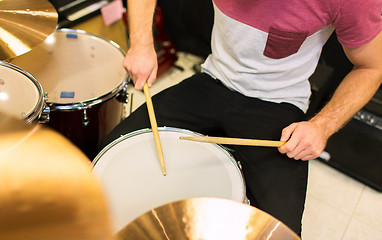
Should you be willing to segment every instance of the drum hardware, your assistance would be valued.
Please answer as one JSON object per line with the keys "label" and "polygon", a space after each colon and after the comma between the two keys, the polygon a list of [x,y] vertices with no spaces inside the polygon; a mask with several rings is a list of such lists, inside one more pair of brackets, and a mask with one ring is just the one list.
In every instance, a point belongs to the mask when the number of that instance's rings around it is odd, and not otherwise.
{"label": "drum hardware", "polygon": [[226,199],[216,198],[203,198],[193,198],[172,202],[147,211],[130,223],[117,233],[116,240],[146,240],[173,239],[194,240],[198,239],[209,240],[221,240],[244,239],[261,240],[265,239],[270,240],[301,240],[296,234],[283,223],[270,215],[254,207]]}
{"label": "drum hardware", "polygon": [[[44,104],[44,106],[40,115],[38,119],[39,121],[39,123],[45,123],[49,122],[50,118],[50,107],[46,104]],[[48,100],[48,93],[44,93],[43,98],[44,103],[46,103]]]}
{"label": "drum hardware", "polygon": [[133,93],[131,93],[130,96],[130,103],[129,110],[129,114],[131,114],[133,110]]}
{"label": "drum hardware", "polygon": [[128,86],[129,79],[126,84],[123,87],[120,93],[117,95],[116,99],[122,103],[123,103],[127,104],[129,101],[129,94],[127,90]]}
{"label": "drum hardware", "polygon": [[87,109],[85,108],[83,108],[83,122],[82,120],[83,126],[87,127],[89,123],[89,119],[87,113]]}
{"label": "drum hardware", "polygon": [[1,24],[0,35],[1,44],[0,51],[0,59],[3,60],[12,58],[24,54],[42,42],[56,29],[58,17],[56,10],[50,2],[46,0],[2,0],[0,3],[0,26]]}

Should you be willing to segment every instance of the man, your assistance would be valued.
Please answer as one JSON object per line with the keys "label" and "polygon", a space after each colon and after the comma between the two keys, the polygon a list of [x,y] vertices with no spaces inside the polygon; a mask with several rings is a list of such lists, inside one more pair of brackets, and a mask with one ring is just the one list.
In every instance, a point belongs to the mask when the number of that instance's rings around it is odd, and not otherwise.
{"label": "man", "polygon": [[[304,207],[307,181],[308,160],[318,157],[323,150],[329,137],[337,131],[360,109],[372,98],[382,81],[382,23],[381,19],[382,5],[380,0],[357,1],[323,0],[257,0],[214,0],[215,19],[211,42],[212,52],[202,66],[202,71],[153,97],[154,106],[159,126],[167,126],[183,128],[209,135],[288,141],[278,149],[269,148],[234,146],[234,156],[242,165],[247,188],[247,195],[253,205],[269,213],[286,224],[297,233],[301,234],[301,220]],[[150,86],[155,82],[157,69],[156,54],[153,46],[152,27],[153,13],[156,4],[154,0],[128,0],[128,15],[131,46],[125,58],[124,65],[131,77],[136,89],[141,90],[145,82]],[[322,48],[334,29],[349,60],[354,64],[354,68],[344,79],[337,89],[332,98],[318,114],[309,120],[304,119],[310,94],[309,77],[314,71]],[[113,131],[105,140],[105,144],[125,133],[150,126],[146,109],[144,105],[118,126]]]}

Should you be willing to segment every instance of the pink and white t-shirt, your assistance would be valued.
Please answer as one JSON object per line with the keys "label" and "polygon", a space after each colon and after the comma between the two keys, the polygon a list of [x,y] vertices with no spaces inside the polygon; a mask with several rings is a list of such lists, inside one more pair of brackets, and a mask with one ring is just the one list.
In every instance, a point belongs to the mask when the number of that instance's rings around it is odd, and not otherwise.
{"label": "pink and white t-shirt", "polygon": [[340,43],[347,47],[353,48],[362,46],[377,36],[382,31],[382,1],[378,0],[213,0],[214,4],[215,16],[211,42],[212,52],[202,66],[203,71],[220,80],[229,88],[248,96],[274,102],[290,102],[306,112],[311,91],[308,79],[316,68],[323,46],[335,29]]}

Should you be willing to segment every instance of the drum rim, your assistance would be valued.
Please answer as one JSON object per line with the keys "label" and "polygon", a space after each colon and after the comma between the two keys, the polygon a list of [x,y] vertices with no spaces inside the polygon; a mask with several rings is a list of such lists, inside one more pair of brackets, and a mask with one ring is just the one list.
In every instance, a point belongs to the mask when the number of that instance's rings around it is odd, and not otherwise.
{"label": "drum rim", "polygon": [[41,84],[38,81],[34,76],[25,70],[18,66],[7,62],[1,61],[0,62],[0,66],[8,67],[9,68],[18,72],[22,74],[31,80],[35,87],[36,87],[39,94],[38,99],[39,99],[34,108],[32,109],[30,114],[26,117],[23,119],[25,120],[29,123],[39,118],[42,112],[44,106],[43,91]]}
{"label": "drum rim", "polygon": [[[135,130],[135,131],[122,135],[118,138],[111,142],[102,149],[96,156],[92,161],[92,171],[97,163],[102,157],[106,153],[112,148],[126,139],[145,133],[153,131],[149,128],[145,128],[143,129]],[[224,153],[224,154],[228,156],[230,160],[233,164],[236,169],[240,174],[243,190],[243,196],[242,203],[249,202],[246,195],[247,189],[244,177],[243,171],[240,165],[229,151],[225,147],[220,144],[214,143],[208,143],[220,148]],[[189,134],[196,136],[205,136],[197,132],[185,129],[178,128],[172,127],[158,127],[158,132],[175,132]]]}
{"label": "drum rim", "polygon": [[[124,79],[118,86],[111,91],[103,95],[89,99],[85,101],[68,103],[61,103],[51,102],[47,101],[47,105],[49,106],[51,111],[73,111],[87,109],[95,106],[113,98],[119,93],[126,88],[130,81],[130,77],[126,71]],[[55,30],[55,32],[72,33],[77,33],[81,34],[88,35],[98,38],[113,46],[122,53],[123,57],[127,53],[115,42],[100,35],[86,31],[77,29],[64,28],[60,28]],[[48,97],[49,99],[49,94]]]}

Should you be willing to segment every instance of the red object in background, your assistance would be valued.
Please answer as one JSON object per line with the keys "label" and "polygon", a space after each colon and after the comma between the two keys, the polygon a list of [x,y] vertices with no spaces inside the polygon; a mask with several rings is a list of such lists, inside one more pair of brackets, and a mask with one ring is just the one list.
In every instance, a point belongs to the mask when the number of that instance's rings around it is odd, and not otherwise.
{"label": "red object in background", "polygon": [[[170,69],[174,65],[176,60],[177,60],[175,47],[173,43],[164,30],[163,17],[162,11],[160,7],[156,7],[154,17],[153,28],[154,46],[157,54],[158,62],[158,66],[157,77],[158,77]],[[124,20],[126,28],[128,28],[127,17],[126,11],[124,14]]]}

